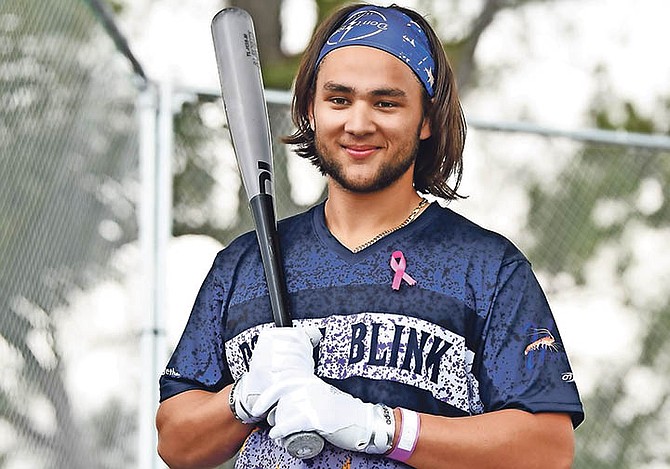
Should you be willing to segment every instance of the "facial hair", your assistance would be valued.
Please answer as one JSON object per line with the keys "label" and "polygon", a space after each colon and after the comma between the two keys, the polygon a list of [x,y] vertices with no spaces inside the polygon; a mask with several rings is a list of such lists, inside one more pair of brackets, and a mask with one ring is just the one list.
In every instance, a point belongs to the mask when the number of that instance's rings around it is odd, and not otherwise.
{"label": "facial hair", "polygon": [[413,165],[417,157],[420,143],[419,131],[417,131],[412,142],[402,146],[392,155],[388,155],[372,178],[358,181],[347,177],[344,165],[331,154],[318,136],[318,132],[315,132],[315,145],[321,173],[331,178],[344,189],[353,193],[366,194],[375,192],[390,186],[402,177]]}

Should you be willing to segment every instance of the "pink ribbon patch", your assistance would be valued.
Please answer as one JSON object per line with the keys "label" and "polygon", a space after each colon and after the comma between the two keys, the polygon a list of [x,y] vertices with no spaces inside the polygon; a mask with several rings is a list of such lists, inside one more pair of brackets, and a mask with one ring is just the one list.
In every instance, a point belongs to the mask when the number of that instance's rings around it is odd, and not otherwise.
{"label": "pink ribbon patch", "polygon": [[406,261],[404,256],[402,252],[398,250],[393,252],[390,261],[390,265],[395,274],[393,278],[392,284],[392,288],[399,291],[402,280],[404,280],[407,284],[411,286],[417,283],[410,275],[406,273]]}

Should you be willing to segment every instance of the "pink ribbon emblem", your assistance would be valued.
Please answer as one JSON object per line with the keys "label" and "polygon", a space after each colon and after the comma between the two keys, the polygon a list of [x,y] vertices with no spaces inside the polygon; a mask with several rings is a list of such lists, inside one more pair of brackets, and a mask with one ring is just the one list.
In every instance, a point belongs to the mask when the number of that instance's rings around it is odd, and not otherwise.
{"label": "pink ribbon emblem", "polygon": [[417,283],[410,275],[405,272],[406,266],[406,261],[404,256],[402,252],[399,250],[393,252],[391,257],[390,264],[391,268],[395,273],[392,283],[392,287],[395,291],[400,289],[401,281],[404,280],[407,284],[411,286]]}

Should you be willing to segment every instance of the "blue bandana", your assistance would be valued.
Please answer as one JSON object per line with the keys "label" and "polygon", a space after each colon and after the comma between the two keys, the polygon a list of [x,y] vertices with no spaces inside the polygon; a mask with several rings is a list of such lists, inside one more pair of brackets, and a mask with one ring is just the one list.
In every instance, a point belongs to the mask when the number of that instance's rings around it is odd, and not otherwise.
{"label": "blue bandana", "polygon": [[321,49],[317,62],[317,68],[325,55],[338,48],[346,46],[368,46],[388,52],[408,65],[420,80],[431,98],[434,94],[434,74],[435,63],[430,51],[430,47],[428,39],[422,28],[407,15],[393,8],[386,8],[374,6],[366,6],[356,10],[349,15],[340,26],[328,39]]}

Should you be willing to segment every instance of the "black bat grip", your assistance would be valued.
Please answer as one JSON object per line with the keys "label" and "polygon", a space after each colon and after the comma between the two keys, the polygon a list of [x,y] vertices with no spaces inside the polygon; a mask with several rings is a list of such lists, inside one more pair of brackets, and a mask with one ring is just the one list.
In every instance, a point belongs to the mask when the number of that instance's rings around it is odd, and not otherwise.
{"label": "black bat grip", "polygon": [[[256,230],[264,270],[266,278],[274,321],[277,327],[292,327],[292,320],[289,312],[285,277],[281,258],[279,238],[277,230],[273,199],[271,195],[262,193],[253,197],[249,202]],[[320,435],[314,432],[302,432],[289,435],[285,438],[286,449],[292,456],[302,459],[312,458],[320,453],[324,446],[324,440]]]}
{"label": "black bat grip", "polygon": [[249,203],[255,226],[264,270],[266,278],[274,321],[277,327],[292,327],[292,322],[288,307],[285,277],[281,257],[279,239],[277,230],[273,200],[272,196],[268,194],[258,194],[251,199]]}

